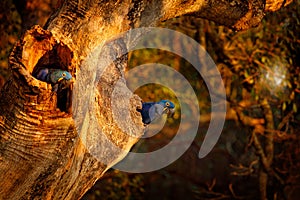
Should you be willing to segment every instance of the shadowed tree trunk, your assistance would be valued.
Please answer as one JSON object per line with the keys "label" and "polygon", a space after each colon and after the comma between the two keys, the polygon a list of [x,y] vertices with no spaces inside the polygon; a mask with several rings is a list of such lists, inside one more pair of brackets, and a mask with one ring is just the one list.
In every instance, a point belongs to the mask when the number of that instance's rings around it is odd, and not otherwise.
{"label": "shadowed tree trunk", "polygon": [[[259,24],[266,10],[274,11],[283,6],[280,2],[267,1],[265,10],[265,1],[259,0],[239,1],[197,0],[191,1],[175,0],[151,0],[147,1],[133,0],[108,2],[97,0],[86,1],[66,0],[59,1],[59,6],[55,13],[50,17],[44,28],[35,26],[28,30],[15,46],[9,58],[9,64],[13,75],[1,90],[0,107],[0,175],[0,196],[6,199],[79,199],[102,175],[105,171],[125,157],[131,147],[143,133],[144,129],[140,115],[136,110],[141,104],[140,98],[132,93],[126,86],[124,72],[127,65],[127,42],[118,36],[123,32],[135,28],[155,25],[160,21],[183,15],[192,15],[205,18],[238,30],[248,29]],[[60,93],[53,93],[51,85],[33,78],[37,70],[48,67],[67,70],[72,74],[76,82],[66,90]],[[129,110],[131,121],[126,117],[116,120],[114,114],[122,116],[124,111]]]}

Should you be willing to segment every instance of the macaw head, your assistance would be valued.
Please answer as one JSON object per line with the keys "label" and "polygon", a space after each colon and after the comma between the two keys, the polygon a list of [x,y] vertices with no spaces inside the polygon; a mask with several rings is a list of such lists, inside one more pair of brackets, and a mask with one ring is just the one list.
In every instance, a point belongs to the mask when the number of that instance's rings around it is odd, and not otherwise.
{"label": "macaw head", "polygon": [[55,77],[57,78],[57,82],[59,82],[63,80],[64,80],[68,81],[72,79],[72,76],[69,72],[61,70],[56,70],[58,71],[53,72]]}
{"label": "macaw head", "polygon": [[156,102],[164,107],[164,112],[170,116],[171,116],[173,115],[175,111],[175,107],[174,103],[168,100],[162,100],[158,102]]}

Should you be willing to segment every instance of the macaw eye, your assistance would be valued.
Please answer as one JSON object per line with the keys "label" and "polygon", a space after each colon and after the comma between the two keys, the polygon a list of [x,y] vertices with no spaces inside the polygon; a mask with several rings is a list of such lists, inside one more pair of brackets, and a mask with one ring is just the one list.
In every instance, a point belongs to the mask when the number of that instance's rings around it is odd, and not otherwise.
{"label": "macaw eye", "polygon": [[169,104],[171,103],[167,102],[164,104],[168,107],[171,105]]}
{"label": "macaw eye", "polygon": [[65,77],[66,75],[66,73],[62,73],[62,76]]}

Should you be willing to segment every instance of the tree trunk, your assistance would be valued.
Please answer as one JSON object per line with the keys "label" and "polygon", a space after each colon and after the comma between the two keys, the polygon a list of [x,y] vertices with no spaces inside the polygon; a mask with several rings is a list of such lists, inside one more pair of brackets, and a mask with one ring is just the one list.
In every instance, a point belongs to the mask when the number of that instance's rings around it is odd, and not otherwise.
{"label": "tree trunk", "polygon": [[[127,65],[127,46],[126,41],[119,37],[120,33],[135,28],[154,25],[160,21],[183,15],[193,15],[206,18],[235,29],[242,30],[255,26],[260,22],[264,14],[264,0],[239,1],[197,0],[191,1],[175,0],[151,0],[147,1],[133,0],[111,2],[96,0],[84,1],[66,0],[60,1],[60,6],[49,19],[44,28],[35,26],[28,30],[15,46],[8,61],[13,74],[2,90],[0,96],[0,171],[0,197],[6,199],[79,199],[103,174],[110,167],[120,161],[143,133],[144,128],[140,115],[136,110],[141,104],[141,100],[126,87],[124,72]],[[52,85],[38,80],[33,77],[39,68],[48,67],[67,70],[72,74],[76,82],[66,90],[59,93],[52,92]],[[130,120],[126,117],[115,119],[116,115],[124,117],[124,113],[130,116]]]}

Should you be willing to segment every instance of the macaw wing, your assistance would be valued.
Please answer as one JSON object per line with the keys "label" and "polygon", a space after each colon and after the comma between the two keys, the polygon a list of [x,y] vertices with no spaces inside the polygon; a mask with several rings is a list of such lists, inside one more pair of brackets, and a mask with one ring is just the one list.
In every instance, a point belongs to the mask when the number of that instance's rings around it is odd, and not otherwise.
{"label": "macaw wing", "polygon": [[140,109],[136,110],[140,112],[142,116],[142,120],[144,124],[148,124],[151,123],[151,119],[149,115],[149,111],[152,105],[153,107],[154,103],[150,102],[144,102],[146,103],[142,103],[142,109]]}
{"label": "macaw wing", "polygon": [[37,79],[42,81],[47,82],[48,80],[47,81],[48,77],[47,79],[49,72],[50,71],[46,68],[39,70],[36,76]]}
{"label": "macaw wing", "polygon": [[162,116],[160,115],[162,115],[164,111],[164,107],[162,105],[158,104],[155,104],[151,106],[149,110],[149,117],[151,121],[151,122],[160,117]]}

